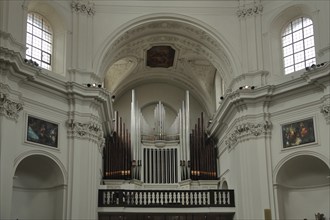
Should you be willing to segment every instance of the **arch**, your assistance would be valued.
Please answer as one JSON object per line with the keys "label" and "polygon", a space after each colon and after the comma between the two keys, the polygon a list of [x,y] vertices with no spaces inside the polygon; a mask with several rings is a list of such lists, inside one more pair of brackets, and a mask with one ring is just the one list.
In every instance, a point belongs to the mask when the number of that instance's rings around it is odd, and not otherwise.
{"label": "arch", "polygon": [[322,157],[319,154],[309,151],[297,152],[292,154],[281,160],[279,164],[276,167],[274,174],[276,185],[275,192],[277,196],[278,216],[282,219],[310,219],[314,217],[314,213],[318,212],[323,213],[327,216],[330,214],[328,208],[330,204],[328,198],[323,195],[329,195],[330,191],[329,175],[330,169],[326,159]]}
{"label": "arch", "polygon": [[[153,23],[153,22],[166,21],[176,22],[188,25],[198,30],[205,35],[205,39],[209,40],[221,47],[223,54],[228,60],[229,64],[232,69],[230,73],[221,73],[225,75],[221,76],[229,83],[237,74],[237,73],[241,72],[237,59],[234,59],[235,55],[230,45],[220,33],[215,30],[211,27],[205,23],[192,17],[187,16],[178,14],[171,13],[167,13],[161,14],[157,13],[157,14],[144,15],[126,23],[116,30],[110,35],[100,47],[94,59],[95,67],[95,72],[101,74],[100,78],[104,78],[104,73],[108,65],[107,61],[109,60],[109,53],[113,53],[112,47],[125,38],[127,38],[127,34],[130,34],[129,31],[140,26],[147,25]],[[219,65],[214,65],[220,69],[223,68]],[[219,60],[222,59],[218,56]],[[115,62],[116,60],[111,61]]]}
{"label": "arch", "polygon": [[30,151],[24,152],[15,158],[14,163],[13,169],[14,173],[11,175],[14,176],[16,170],[18,165],[22,162],[21,161],[30,156],[35,155],[42,155],[49,158],[56,163],[56,165],[60,168],[62,176],[63,176],[63,184],[66,185],[67,185],[67,173],[65,168],[62,162],[56,157],[52,154],[46,151],[38,150],[32,150]]}
{"label": "arch", "polygon": [[[280,169],[286,162],[295,157],[300,156],[304,156],[306,155],[315,157],[321,160],[330,168],[329,161],[330,160],[323,155],[316,152],[310,151],[298,151],[293,153],[292,153],[281,159],[275,167],[274,170],[273,175],[273,179],[276,180]],[[277,184],[277,183],[275,180],[275,183],[273,184]]]}
{"label": "arch", "polygon": [[62,6],[56,1],[42,1],[28,0],[23,3],[22,7],[28,12],[34,12],[39,14],[43,16],[50,24],[52,28],[53,32],[53,41],[52,64],[52,72],[60,74],[65,76],[66,71],[65,67],[66,63],[66,58],[67,50],[66,52],[67,32],[68,28],[69,20],[67,13],[61,8]]}
{"label": "arch", "polygon": [[63,219],[64,216],[66,191],[65,176],[57,162],[47,154],[38,152],[28,152],[15,159],[12,201],[12,212],[11,217],[14,219]]}

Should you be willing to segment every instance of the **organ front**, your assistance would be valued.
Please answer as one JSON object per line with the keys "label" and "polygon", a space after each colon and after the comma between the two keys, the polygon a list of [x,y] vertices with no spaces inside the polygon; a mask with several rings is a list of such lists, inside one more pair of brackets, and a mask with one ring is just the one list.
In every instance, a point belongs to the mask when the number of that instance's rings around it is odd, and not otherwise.
{"label": "organ front", "polygon": [[[132,94],[130,126],[128,128],[120,115],[117,111],[115,114],[113,134],[106,136],[106,143],[103,154],[103,179],[111,179],[138,180],[146,184],[176,184],[184,180],[213,180],[217,179],[217,162],[216,141],[207,135],[205,123],[205,117],[203,112],[201,112],[196,124],[190,130],[190,117],[189,94],[187,90],[185,99],[182,103],[181,108],[176,112],[164,103],[160,101],[149,106],[149,113],[141,110],[135,97],[135,92],[133,89]],[[153,107],[153,114],[150,112]]]}

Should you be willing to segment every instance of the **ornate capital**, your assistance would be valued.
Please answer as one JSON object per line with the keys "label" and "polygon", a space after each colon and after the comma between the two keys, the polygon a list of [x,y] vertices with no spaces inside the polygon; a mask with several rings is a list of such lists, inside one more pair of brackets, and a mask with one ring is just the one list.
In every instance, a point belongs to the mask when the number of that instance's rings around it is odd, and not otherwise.
{"label": "ornate capital", "polygon": [[239,8],[236,13],[239,19],[240,18],[245,18],[246,16],[250,16],[254,15],[261,14],[263,10],[263,6],[260,4],[254,4],[254,5],[248,8]]}
{"label": "ornate capital", "polygon": [[330,124],[330,99],[326,99],[328,100],[325,100],[323,104],[320,106],[321,112],[325,118],[326,119],[326,123],[329,124]]}
{"label": "ornate capital", "polygon": [[233,130],[228,134],[225,143],[229,149],[230,148],[235,145],[236,145],[239,140],[240,139],[244,137],[254,136],[258,136],[268,134],[271,128],[271,126],[270,122],[267,121],[260,123],[253,123],[249,122],[239,125],[235,126]]}
{"label": "ornate capital", "polygon": [[23,110],[23,104],[21,103],[16,102],[9,99],[7,94],[3,93],[0,90],[0,115],[4,115],[8,118],[13,119],[17,121],[19,114],[20,111]]}
{"label": "ornate capital", "polygon": [[73,0],[71,4],[71,6],[72,10],[78,13],[84,13],[91,16],[95,14],[95,11],[94,4],[89,2],[90,1],[85,1]]}
{"label": "ornate capital", "polygon": [[75,137],[84,139],[88,139],[96,142],[101,145],[103,145],[104,140],[103,136],[103,132],[102,128],[100,124],[91,122],[85,123],[79,122],[72,120],[71,120],[67,122],[68,128],[68,133],[69,137]]}

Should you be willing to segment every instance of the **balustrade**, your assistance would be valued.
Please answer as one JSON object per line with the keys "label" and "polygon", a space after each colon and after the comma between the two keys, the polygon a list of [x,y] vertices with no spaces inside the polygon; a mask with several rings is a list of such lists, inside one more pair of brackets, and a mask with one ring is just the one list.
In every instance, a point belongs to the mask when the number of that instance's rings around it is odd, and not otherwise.
{"label": "balustrade", "polygon": [[98,206],[101,207],[181,207],[235,207],[234,198],[234,190],[154,190],[150,191],[146,190],[121,190],[103,189],[99,191],[99,197]]}

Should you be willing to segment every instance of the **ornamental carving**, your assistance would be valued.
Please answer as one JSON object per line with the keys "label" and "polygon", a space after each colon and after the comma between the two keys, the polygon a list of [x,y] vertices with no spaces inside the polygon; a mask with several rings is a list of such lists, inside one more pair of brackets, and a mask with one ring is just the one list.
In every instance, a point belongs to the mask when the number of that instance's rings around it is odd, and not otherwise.
{"label": "ornamental carving", "polygon": [[319,107],[321,108],[321,112],[325,118],[328,125],[329,123],[330,125],[330,100],[329,100],[325,102]]}
{"label": "ornamental carving", "polygon": [[13,101],[9,99],[8,98],[6,94],[0,92],[0,115],[4,115],[7,117],[11,119],[17,120],[19,116],[19,112],[23,110],[23,106],[22,103],[20,103]]}
{"label": "ornamental carving", "polygon": [[236,13],[239,18],[243,18],[247,16],[258,15],[256,14],[261,14],[263,10],[263,6],[261,4],[257,5],[256,4],[251,7],[249,8],[243,8],[238,9]]}
{"label": "ornamental carving", "polygon": [[76,1],[72,1],[71,6],[72,10],[78,13],[84,13],[88,15],[94,15],[95,13],[95,11],[94,4],[93,4],[88,1],[82,1],[74,0]]}
{"label": "ornamental carving", "polygon": [[83,123],[72,120],[68,122],[69,131],[68,129],[69,135],[69,136],[74,137],[85,139],[89,139],[95,141],[101,145],[102,145],[103,139],[103,131],[100,124],[90,122],[88,123]]}
{"label": "ornamental carving", "polygon": [[235,127],[232,132],[228,135],[225,141],[225,145],[226,144],[228,148],[230,148],[236,144],[237,144],[238,140],[244,137],[254,136],[256,137],[257,136],[264,135],[268,133],[271,127],[271,126],[270,122],[266,121],[262,123],[257,123],[257,124],[249,122],[236,126]]}

